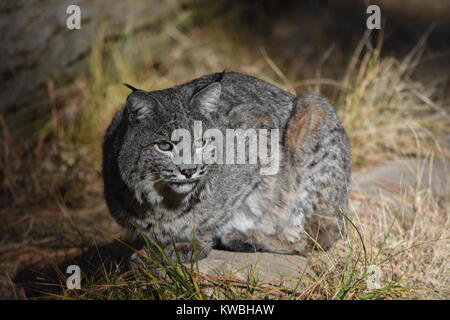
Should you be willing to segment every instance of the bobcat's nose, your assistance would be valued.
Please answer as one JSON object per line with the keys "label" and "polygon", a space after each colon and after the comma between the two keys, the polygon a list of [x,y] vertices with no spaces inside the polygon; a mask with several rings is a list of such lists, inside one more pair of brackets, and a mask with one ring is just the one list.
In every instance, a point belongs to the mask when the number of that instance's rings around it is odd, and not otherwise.
{"label": "bobcat's nose", "polygon": [[184,170],[180,170],[181,174],[182,174],[186,177],[189,178],[193,176],[196,172],[196,169],[182,169]]}

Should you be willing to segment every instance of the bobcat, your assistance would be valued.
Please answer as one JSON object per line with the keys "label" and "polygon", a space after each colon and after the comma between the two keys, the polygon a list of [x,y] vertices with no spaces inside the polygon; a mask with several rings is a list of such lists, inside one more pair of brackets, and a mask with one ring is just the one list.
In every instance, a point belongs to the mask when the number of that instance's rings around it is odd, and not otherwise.
{"label": "bobcat", "polygon": [[[276,253],[305,255],[312,248],[327,249],[345,232],[343,212],[347,209],[351,170],[351,156],[347,136],[332,106],[325,100],[312,94],[304,94],[297,97],[262,80],[237,72],[225,72],[204,76],[173,88],[155,91],[145,91],[133,88],[133,92],[128,96],[125,107],[115,115],[106,133],[103,148],[103,171],[105,198],[112,215],[120,225],[151,240],[164,250],[168,257],[186,262],[205,258],[212,248],[249,252],[260,251]],[[192,130],[195,121],[201,121],[204,130],[213,128],[222,132],[228,128],[279,129],[279,171],[272,175],[260,174],[261,164],[175,164],[172,156],[178,142],[171,140],[172,131],[181,128]],[[215,143],[212,139],[199,141],[201,147]]]}

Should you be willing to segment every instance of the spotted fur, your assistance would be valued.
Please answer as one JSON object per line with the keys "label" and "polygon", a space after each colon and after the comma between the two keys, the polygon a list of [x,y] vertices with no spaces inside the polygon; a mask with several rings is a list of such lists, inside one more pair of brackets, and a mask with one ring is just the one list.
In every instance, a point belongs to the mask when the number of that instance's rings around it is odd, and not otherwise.
{"label": "spotted fur", "polygon": [[[172,258],[174,249],[181,251],[182,260],[192,259],[193,248],[203,253],[194,259],[204,258],[213,247],[242,251],[264,251],[291,254],[305,254],[313,247],[327,249],[344,233],[342,213],[347,209],[351,169],[351,156],[346,134],[333,108],[326,100],[311,94],[306,94],[296,97],[266,82],[244,74],[228,72],[204,76],[174,88],[149,92],[133,88],[124,108],[116,114],[105,135],[103,172],[106,202],[113,217],[123,226],[135,233],[145,236],[164,248]],[[194,119],[202,121],[204,129],[215,128],[223,131],[227,128],[272,128],[281,130],[280,149],[280,170],[276,175],[266,176],[260,174],[260,165],[245,164],[241,165],[195,165],[187,169],[202,173],[194,183],[183,186],[169,182],[183,170],[153,148],[155,141],[170,140],[171,131],[179,128],[192,129]]]}

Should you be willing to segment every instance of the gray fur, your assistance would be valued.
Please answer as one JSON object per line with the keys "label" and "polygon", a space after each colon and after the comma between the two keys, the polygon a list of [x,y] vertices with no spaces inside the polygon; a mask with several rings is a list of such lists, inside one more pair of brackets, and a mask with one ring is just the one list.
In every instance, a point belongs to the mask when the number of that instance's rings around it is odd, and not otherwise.
{"label": "gray fur", "polygon": [[[124,227],[136,233],[142,234],[164,248],[173,257],[173,243],[181,253],[182,260],[189,260],[194,247],[200,252],[196,259],[204,258],[213,247],[239,251],[263,251],[291,254],[306,254],[311,247],[327,249],[343,234],[343,218],[340,212],[347,210],[351,167],[351,158],[347,136],[334,110],[326,100],[311,94],[296,97],[266,82],[244,74],[228,72],[223,74],[207,75],[177,87],[149,92],[138,90],[130,94],[125,107],[116,114],[106,133],[103,149],[104,153],[103,172],[106,202],[113,217]],[[179,168],[164,154],[155,150],[154,142],[169,140],[173,130],[179,128],[192,129],[194,120],[201,120],[204,126],[203,131],[209,128],[280,128],[282,134],[280,144],[282,157],[278,174],[270,176],[260,175],[260,165],[193,165],[189,168]],[[177,181],[181,171],[190,169],[199,171],[195,183],[178,187]]]}

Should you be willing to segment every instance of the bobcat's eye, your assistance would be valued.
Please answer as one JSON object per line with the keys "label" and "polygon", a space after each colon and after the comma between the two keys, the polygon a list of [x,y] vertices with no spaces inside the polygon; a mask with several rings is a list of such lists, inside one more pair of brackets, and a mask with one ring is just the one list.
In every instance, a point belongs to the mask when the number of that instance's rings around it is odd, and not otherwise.
{"label": "bobcat's eye", "polygon": [[157,146],[161,151],[171,151],[173,149],[173,145],[171,143],[167,142],[161,142],[163,143],[158,143]]}

